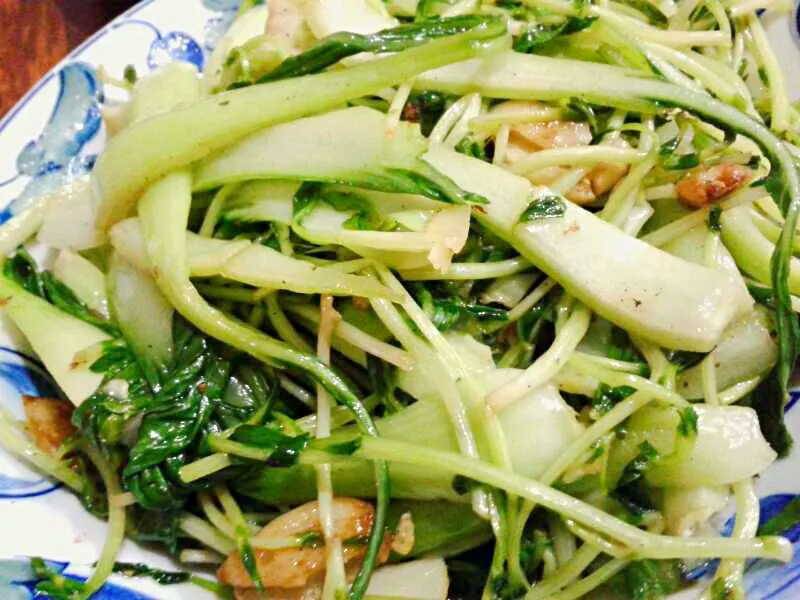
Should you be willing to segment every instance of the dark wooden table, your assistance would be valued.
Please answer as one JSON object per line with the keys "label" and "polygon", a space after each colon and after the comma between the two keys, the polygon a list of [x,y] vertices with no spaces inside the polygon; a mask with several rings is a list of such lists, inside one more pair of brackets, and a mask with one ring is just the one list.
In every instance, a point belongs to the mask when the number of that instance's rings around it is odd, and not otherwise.
{"label": "dark wooden table", "polygon": [[72,49],[107,22],[133,4],[134,0],[0,0],[0,117],[5,114],[29,88]]}

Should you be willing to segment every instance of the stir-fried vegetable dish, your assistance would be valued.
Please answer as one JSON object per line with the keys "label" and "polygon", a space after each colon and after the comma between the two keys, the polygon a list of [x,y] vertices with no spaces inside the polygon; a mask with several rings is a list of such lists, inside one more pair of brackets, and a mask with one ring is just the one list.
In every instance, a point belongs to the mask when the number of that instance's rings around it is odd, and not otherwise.
{"label": "stir-fried vegetable dish", "polygon": [[[109,139],[91,174],[45,196],[0,228],[2,311],[25,338],[63,393],[59,398],[24,398],[25,424],[0,412],[0,445],[72,489],[88,511],[108,521],[106,546],[86,584],[53,575],[38,561],[39,590],[55,598],[90,598],[112,572],[153,577],[165,584],[190,581],[233,598],[569,599],[587,597],[657,599],[687,586],[697,565],[719,561],[701,594],[708,599],[742,598],[745,560],[789,561],[793,547],[780,534],[797,520],[794,512],[760,528],[754,479],[792,446],[783,415],[798,348],[800,299],[800,106],[793,104],[758,13],[787,10],[784,0],[485,0],[270,0],[269,6],[246,1],[202,73],[182,62],[106,80],[105,123]],[[188,572],[165,573],[115,560],[125,537],[168,551]],[[728,537],[719,528],[733,505],[737,520]]]}

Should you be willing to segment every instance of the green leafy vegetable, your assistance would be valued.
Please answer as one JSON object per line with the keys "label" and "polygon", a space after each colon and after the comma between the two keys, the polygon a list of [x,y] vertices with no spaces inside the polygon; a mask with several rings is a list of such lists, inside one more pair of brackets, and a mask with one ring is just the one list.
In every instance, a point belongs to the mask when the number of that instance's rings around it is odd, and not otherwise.
{"label": "green leafy vegetable", "polygon": [[46,300],[63,311],[114,336],[120,336],[119,330],[109,321],[82,302],[73,291],[60,281],[50,271],[39,271],[38,266],[34,260],[24,249],[20,249],[3,264],[3,275],[29,292]]}
{"label": "green leafy vegetable", "polygon": [[683,583],[680,567],[676,561],[639,560],[633,562],[609,582],[607,586],[615,597],[626,598],[633,600],[660,600],[681,587]]}
{"label": "green leafy vegetable", "polygon": [[401,116],[403,120],[420,124],[422,134],[427,137],[430,133],[446,109],[447,105],[447,99],[445,95],[438,92],[422,90],[424,91],[415,92],[410,95],[403,109]]}
{"label": "green leafy vegetable", "polygon": [[189,494],[212,486],[217,480],[184,485],[178,473],[182,466],[209,452],[204,441],[208,435],[242,424],[255,415],[263,418],[274,402],[277,389],[272,371],[241,357],[223,358],[217,345],[187,326],[179,325],[175,336],[177,352],[171,367],[154,381],[148,379],[127,346],[111,345],[93,367],[95,371],[104,373],[106,381],[121,380],[127,383],[127,398],[122,400],[112,396],[103,386],[75,412],[75,421],[83,433],[105,445],[118,446],[126,442],[131,424],[140,421],[123,474],[123,481],[142,507],[153,511],[181,507]]}
{"label": "green leafy vegetable", "polygon": [[494,307],[472,302],[468,302],[458,296],[435,297],[428,289],[421,285],[414,285],[413,292],[435,326],[441,331],[446,331],[456,326],[463,318],[474,319],[479,322],[486,321],[504,322],[508,320],[508,311]]}
{"label": "green leafy vegetable", "polygon": [[592,407],[599,417],[608,412],[618,403],[635,393],[636,389],[629,386],[625,386],[611,387],[602,382],[597,388],[592,399]]}
{"label": "green leafy vegetable", "polygon": [[187,582],[192,578],[190,573],[179,571],[168,571],[154,568],[142,563],[116,562],[112,571],[128,577],[146,577],[151,579],[161,585],[170,585],[179,584]]}
{"label": "green leafy vegetable", "polygon": [[720,218],[722,214],[722,209],[718,206],[713,206],[709,212],[708,220],[707,222],[709,230],[716,233],[721,231]]}
{"label": "green leafy vegetable", "polygon": [[618,488],[624,488],[629,487],[641,480],[648,468],[661,457],[658,450],[645,440],[639,444],[637,456],[626,465],[618,482]]}
{"label": "green leafy vegetable", "polygon": [[514,40],[513,49],[518,52],[525,53],[534,53],[561,36],[567,35],[581,31],[591,26],[597,17],[568,17],[563,23],[556,25],[548,25],[536,24],[529,28]]}
{"label": "green leafy vegetable", "polygon": [[696,435],[698,431],[698,417],[696,412],[693,407],[689,406],[679,411],[680,421],[678,428],[679,434],[684,437],[688,437]]}
{"label": "green leafy vegetable", "polygon": [[[270,451],[268,463],[274,466],[289,466],[296,464],[300,453],[309,443],[309,436],[305,434],[294,436],[288,436],[275,427],[251,425],[246,424],[237,428],[229,438],[233,441],[255,448]],[[343,444],[337,448],[328,445],[324,447],[327,452],[343,454]],[[347,453],[352,454],[357,448],[357,441],[354,448],[348,447]]]}
{"label": "green leafy vegetable", "polygon": [[43,559],[36,557],[30,559],[30,564],[34,577],[37,581],[35,588],[36,594],[48,597],[54,600],[72,600],[83,595],[85,587],[84,583],[61,575],[51,568]]}
{"label": "green leafy vegetable", "polygon": [[689,153],[691,154],[675,155],[674,154],[662,159],[662,167],[668,170],[684,170],[693,168],[699,165],[701,161],[699,155],[695,153]]}
{"label": "green leafy vegetable", "polygon": [[519,221],[522,223],[539,220],[564,217],[566,206],[564,199],[557,195],[549,194],[545,194],[532,202],[521,215]]}
{"label": "green leafy vegetable", "polygon": [[316,73],[350,56],[364,52],[377,53],[397,52],[423,44],[431,40],[463,33],[478,27],[488,27],[500,30],[503,26],[502,22],[494,17],[468,15],[461,17],[455,17],[401,25],[397,27],[365,35],[347,32],[335,33],[322,40],[311,49],[285,60],[273,70],[257,79],[257,83],[264,83]]}
{"label": "green leafy vegetable", "polygon": [[293,220],[301,225],[305,218],[320,203],[325,203],[338,211],[353,211],[352,215],[342,224],[346,229],[363,230],[379,230],[383,223],[383,219],[370,200],[357,193],[328,188],[319,183],[313,182],[307,182],[300,186],[293,199]]}
{"label": "green leafy vegetable", "polygon": [[677,367],[680,372],[696,365],[703,361],[706,357],[708,353],[685,351],[671,351],[668,356],[668,360]]}
{"label": "green leafy vegetable", "polygon": [[792,445],[792,437],[784,421],[784,393],[779,365],[762,381],[749,397],[748,401],[758,415],[758,419],[762,434],[776,452],[781,456],[785,456],[790,452]]}

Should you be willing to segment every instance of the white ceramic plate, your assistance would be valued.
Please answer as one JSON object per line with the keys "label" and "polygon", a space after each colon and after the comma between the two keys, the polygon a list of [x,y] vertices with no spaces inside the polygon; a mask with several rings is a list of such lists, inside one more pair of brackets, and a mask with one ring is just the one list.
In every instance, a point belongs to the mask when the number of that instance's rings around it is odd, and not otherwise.
{"label": "white ceramic plate", "polygon": [[[90,169],[105,140],[97,103],[103,90],[92,69],[102,64],[111,73],[121,74],[125,66],[132,63],[141,74],[169,60],[187,60],[201,68],[216,40],[230,22],[240,0],[145,0],[99,31],[43,78],[0,122],[0,223],[19,212],[30,199]],[[34,581],[26,557],[44,557],[67,576],[84,579],[103,546],[104,524],[85,512],[75,497],[0,451],[0,600],[21,600],[33,598]],[[6,326],[0,328],[0,404],[21,417],[21,394],[46,395],[54,385],[18,336]],[[800,527],[788,533],[796,548],[794,563],[781,566],[756,561],[748,566],[746,581],[751,599],[800,598]],[[763,518],[767,518],[800,493],[800,450],[796,445],[794,454],[773,466],[758,482]],[[94,598],[128,600],[184,598],[202,599],[211,596],[193,586],[160,586],[148,580],[114,577]],[[785,71],[792,98],[800,98],[800,17],[796,6],[793,16],[768,23],[769,33]],[[177,568],[167,558],[127,542],[118,560],[145,563],[162,568]],[[800,441],[800,409],[789,412],[788,424],[796,439]],[[712,567],[704,565],[693,574],[698,578],[707,577]]]}

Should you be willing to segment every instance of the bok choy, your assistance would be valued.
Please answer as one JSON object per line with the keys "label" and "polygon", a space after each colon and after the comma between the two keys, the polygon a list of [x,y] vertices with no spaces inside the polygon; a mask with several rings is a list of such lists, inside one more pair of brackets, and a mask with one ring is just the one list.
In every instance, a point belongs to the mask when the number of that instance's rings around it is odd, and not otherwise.
{"label": "bok choy", "polygon": [[[201,75],[188,65],[168,65],[123,84],[128,103],[107,107],[110,138],[91,176],[53,193],[0,228],[7,257],[0,280],[0,307],[55,380],[63,398],[29,399],[66,433],[41,446],[41,414],[29,414],[25,429],[0,411],[0,444],[74,490],[88,510],[109,520],[108,540],[91,580],[58,587],[59,577],[37,562],[41,592],[88,598],[112,570],[123,536],[166,548],[179,561],[217,567],[218,592],[233,597],[490,599],[659,598],[690,584],[685,574],[701,560],[721,560],[707,597],[743,597],[746,560],[790,560],[784,526],[760,528],[753,481],[791,448],[783,413],[798,347],[800,173],[797,165],[800,112],[792,105],[752,3],[702,7],[645,3],[493,2],[271,0],[267,7],[247,1]],[[718,532],[730,495],[735,499],[736,525],[730,537]],[[53,264],[37,246],[17,247],[32,238],[59,251]]]}

